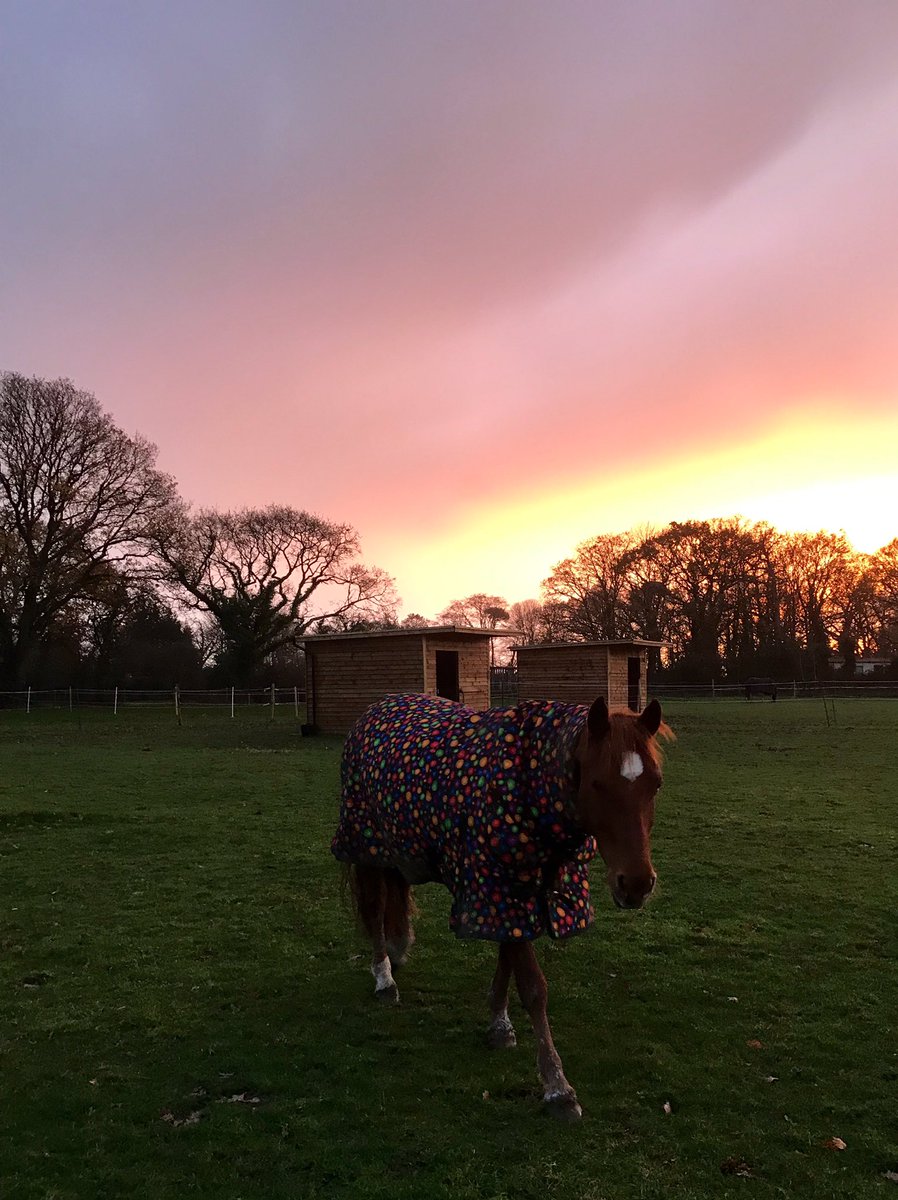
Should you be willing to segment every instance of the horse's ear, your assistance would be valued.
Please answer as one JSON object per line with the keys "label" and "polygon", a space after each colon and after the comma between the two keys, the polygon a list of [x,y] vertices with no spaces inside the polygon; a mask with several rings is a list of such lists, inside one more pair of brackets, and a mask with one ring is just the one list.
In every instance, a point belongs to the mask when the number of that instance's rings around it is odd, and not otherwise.
{"label": "horse's ear", "polygon": [[654,736],[660,727],[662,718],[662,712],[660,704],[657,700],[652,700],[644,710],[638,719],[641,725],[647,730],[650,735]]}
{"label": "horse's ear", "polygon": [[587,725],[590,737],[594,740],[599,741],[607,735],[610,729],[610,721],[608,708],[605,699],[601,696],[593,702],[588,714]]}

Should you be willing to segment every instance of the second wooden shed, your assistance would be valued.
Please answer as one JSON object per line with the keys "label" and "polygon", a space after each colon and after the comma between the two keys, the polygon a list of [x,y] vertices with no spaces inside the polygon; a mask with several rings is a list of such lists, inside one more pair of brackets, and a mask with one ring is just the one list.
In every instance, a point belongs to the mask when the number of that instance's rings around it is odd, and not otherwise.
{"label": "second wooden shed", "polygon": [[517,676],[519,700],[546,699],[574,703],[589,704],[600,696],[604,697],[611,709],[630,709],[641,712],[647,702],[648,672],[648,649],[664,646],[663,642],[632,640],[565,643],[549,643],[531,646],[517,645]]}

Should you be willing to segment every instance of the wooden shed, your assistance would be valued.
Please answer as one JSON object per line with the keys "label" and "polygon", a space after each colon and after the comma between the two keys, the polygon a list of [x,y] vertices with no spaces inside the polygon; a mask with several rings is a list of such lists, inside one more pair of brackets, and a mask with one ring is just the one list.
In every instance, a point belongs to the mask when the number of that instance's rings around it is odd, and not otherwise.
{"label": "wooden shed", "polygon": [[302,638],[306,654],[307,723],[317,730],[328,733],[346,733],[371,703],[390,693],[411,693],[439,695],[479,710],[490,707],[490,638],[509,635],[493,631],[452,626],[408,630],[319,635]]}
{"label": "wooden shed", "polygon": [[569,643],[549,643],[531,646],[517,646],[518,680],[518,695],[520,700],[545,699],[588,704],[603,695],[611,709],[629,708],[641,712],[647,702],[648,674],[648,649],[664,646],[663,642],[631,640]]}

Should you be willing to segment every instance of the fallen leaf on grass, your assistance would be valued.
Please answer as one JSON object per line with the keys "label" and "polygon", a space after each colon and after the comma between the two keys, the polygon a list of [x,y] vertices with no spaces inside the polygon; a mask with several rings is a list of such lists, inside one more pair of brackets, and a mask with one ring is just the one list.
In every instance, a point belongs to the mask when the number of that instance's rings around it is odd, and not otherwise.
{"label": "fallen leaf on grass", "polygon": [[771,1075],[771,1076],[764,1077],[764,1082],[769,1084],[778,1081],[779,1077],[776,1077]]}
{"label": "fallen leaf on grass", "polygon": [[671,1115],[672,1111],[671,1105],[669,1101],[665,1101],[662,1107],[665,1114],[667,1115]]}
{"label": "fallen leaf on grass", "polygon": [[832,1150],[843,1151],[847,1149],[846,1143],[840,1138],[834,1136],[823,1142],[823,1147]]}
{"label": "fallen leaf on grass", "polygon": [[253,1105],[261,1104],[261,1097],[246,1092],[242,1092],[226,1097],[221,1097],[218,1102],[221,1103],[239,1103]]}
{"label": "fallen leaf on grass", "polygon": [[756,1039],[751,1039],[746,1042],[747,1047],[753,1049],[759,1049],[763,1048],[763,1044],[760,1040]]}
{"label": "fallen leaf on grass", "polygon": [[755,1178],[752,1167],[747,1162],[734,1157],[726,1160],[720,1165],[720,1169],[723,1174],[734,1175],[744,1178]]}
{"label": "fallen leaf on grass", "polygon": [[482,1098],[485,1102],[486,1101],[490,1099],[490,1095],[489,1091],[485,1090],[482,1094]]}
{"label": "fallen leaf on grass", "polygon": [[883,1174],[885,1178],[895,1183],[898,1183],[898,1172],[889,1171],[885,1171]]}

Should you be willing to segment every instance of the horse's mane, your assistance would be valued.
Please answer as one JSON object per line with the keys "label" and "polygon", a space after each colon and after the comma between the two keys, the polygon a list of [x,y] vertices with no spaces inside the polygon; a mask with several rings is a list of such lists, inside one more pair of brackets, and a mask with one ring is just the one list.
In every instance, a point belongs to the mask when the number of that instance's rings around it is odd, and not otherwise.
{"label": "horse's mane", "polygon": [[668,741],[675,740],[675,735],[668,725],[662,722],[655,736],[650,735],[635,717],[639,715],[627,710],[611,712],[608,740],[609,751],[616,760],[622,759],[628,752],[636,752],[647,758],[651,765],[660,768],[663,761],[663,751],[657,739],[661,738]]}

